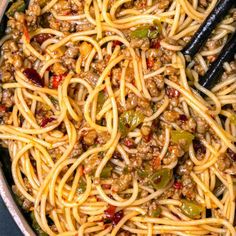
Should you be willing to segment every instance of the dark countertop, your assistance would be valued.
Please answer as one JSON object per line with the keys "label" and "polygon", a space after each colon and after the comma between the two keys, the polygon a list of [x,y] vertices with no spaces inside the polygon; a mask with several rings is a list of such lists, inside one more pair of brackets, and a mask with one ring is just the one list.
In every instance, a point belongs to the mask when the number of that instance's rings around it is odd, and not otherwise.
{"label": "dark countertop", "polygon": [[8,211],[8,210],[3,202],[1,196],[0,199],[0,235],[17,236],[23,236],[23,235],[19,229],[15,222]]}

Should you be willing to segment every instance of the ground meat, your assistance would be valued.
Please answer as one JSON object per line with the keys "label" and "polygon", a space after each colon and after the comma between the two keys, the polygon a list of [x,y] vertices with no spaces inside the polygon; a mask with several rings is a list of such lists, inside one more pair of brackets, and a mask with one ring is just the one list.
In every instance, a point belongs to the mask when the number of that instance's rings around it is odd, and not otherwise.
{"label": "ground meat", "polygon": [[184,155],[184,151],[181,147],[180,145],[173,145],[169,146],[167,154],[163,159],[163,164],[168,165],[176,161],[176,160]]}
{"label": "ground meat", "polygon": [[62,21],[58,20],[51,15],[48,18],[48,20],[50,28],[60,31],[65,32],[74,32],[75,30],[75,25],[76,27],[75,23],[71,23],[67,21]]}
{"label": "ground meat", "polygon": [[197,128],[196,128],[198,133],[201,134],[205,134],[209,128],[208,124],[201,118],[200,117],[196,117],[195,119],[197,123]]}
{"label": "ground meat", "polygon": [[[62,15],[66,15],[70,14],[71,10],[71,6],[70,1],[63,0],[59,0],[53,7],[53,8],[58,14]],[[74,4],[75,6],[77,5],[75,4]]]}
{"label": "ground meat", "polygon": [[141,167],[142,165],[143,160],[141,156],[137,155],[133,156],[130,157],[131,169],[133,168],[134,169]]}
{"label": "ground meat", "polygon": [[70,158],[74,158],[77,157],[78,158],[82,153],[83,152],[82,145],[81,143],[77,142],[74,146],[72,151],[70,155]]}
{"label": "ground meat", "polygon": [[194,70],[200,75],[203,76],[205,73],[205,71],[203,67],[198,63],[197,62],[194,66]]}
{"label": "ground meat", "polygon": [[91,71],[85,72],[83,72],[79,74],[79,77],[86,80],[90,85],[95,86],[96,86],[97,82],[99,78],[99,75],[94,72],[90,70]]}
{"label": "ground meat", "polygon": [[71,44],[65,52],[65,57],[70,58],[77,58],[79,53],[79,47],[75,45],[72,44],[72,46]]}
{"label": "ground meat", "polygon": [[163,117],[165,121],[170,122],[174,122],[179,119],[179,113],[175,111],[166,111],[163,113]]}
{"label": "ground meat", "polygon": [[130,174],[124,174],[126,175],[121,175],[119,178],[114,180],[113,183],[112,188],[111,188],[113,192],[119,193],[127,189],[131,183],[132,181],[132,175]]}
{"label": "ground meat", "polygon": [[27,25],[33,27],[33,28],[37,28],[37,20],[41,13],[41,9],[39,5],[36,1],[33,1],[29,6],[27,11],[26,9],[26,17]]}
{"label": "ground meat", "polygon": [[90,146],[94,144],[97,137],[97,134],[95,130],[92,129],[87,131],[83,134],[83,141],[85,144]]}
{"label": "ground meat", "polygon": [[138,143],[137,149],[137,153],[136,155],[139,159],[139,157],[143,160],[150,160],[154,157],[158,155],[160,151],[156,141],[153,137],[149,142],[144,142],[142,141],[139,145]]}
{"label": "ground meat", "polygon": [[187,119],[186,121],[182,122],[183,121],[178,122],[180,126],[183,130],[185,130],[189,132],[194,132],[196,128],[197,125],[195,120],[192,118]]}
{"label": "ground meat", "polygon": [[137,48],[145,51],[149,49],[150,47],[150,40],[147,38],[140,39],[136,38],[132,38],[134,39],[131,39],[130,46],[134,48]]}
{"label": "ground meat", "polygon": [[231,164],[231,162],[227,155],[223,154],[221,154],[218,158],[217,165],[218,163],[218,167],[220,171],[224,171],[229,168],[230,168]]}
{"label": "ground meat", "polygon": [[140,98],[138,98],[138,105],[137,110],[138,110],[144,114],[146,116],[151,116],[153,114],[153,110],[152,110],[150,102],[148,100]]}
{"label": "ground meat", "polygon": [[28,212],[33,207],[33,203],[31,202],[23,196],[15,184],[14,186],[13,184],[12,189],[12,190],[15,195],[16,201],[24,210]]}
{"label": "ground meat", "polygon": [[138,104],[138,100],[137,96],[133,93],[128,93],[128,97],[126,101],[126,109],[129,110],[136,108]]}
{"label": "ground meat", "polygon": [[134,2],[134,7],[138,9],[142,9],[143,10],[147,5],[147,1],[145,0],[137,0],[135,1]]}
{"label": "ground meat", "polygon": [[7,107],[12,107],[14,104],[14,90],[10,89],[3,89],[2,91],[1,100],[1,104],[6,106]]}
{"label": "ground meat", "polygon": [[94,70],[95,71],[100,74],[103,72],[107,65],[110,59],[110,55],[106,55],[103,59],[102,61],[97,61],[96,63],[92,63],[92,67]]}
{"label": "ground meat", "polygon": [[104,144],[109,141],[110,137],[110,134],[107,132],[100,132],[97,134],[97,138],[96,141],[100,144]]}
{"label": "ground meat", "polygon": [[84,164],[84,173],[87,174],[92,174],[93,171],[96,170],[97,167],[101,161],[101,158],[96,154],[93,155],[89,157],[90,158],[85,159]]}
{"label": "ground meat", "polygon": [[59,148],[53,148],[55,149],[51,149],[48,151],[53,160],[57,160],[61,157],[63,153],[62,152]]}
{"label": "ground meat", "polygon": [[111,79],[112,85],[116,86],[115,87],[119,86],[121,77],[121,72],[122,72],[121,68],[114,68],[112,71]]}
{"label": "ground meat", "polygon": [[157,86],[155,79],[149,78],[151,79],[146,80],[146,86],[149,92],[152,97],[157,97],[160,93],[160,91]]}
{"label": "ground meat", "polygon": [[160,211],[160,206],[159,206],[157,201],[153,200],[152,202],[148,202],[147,205],[148,209],[148,213],[147,214],[151,217],[153,217],[155,213],[156,211],[157,213],[158,208]]}
{"label": "ground meat", "polygon": [[25,19],[25,15],[22,13],[15,13],[14,18],[13,17],[9,19],[8,23],[7,21],[7,26],[6,33],[11,33],[14,40],[19,40],[23,32],[23,27]]}
{"label": "ground meat", "polygon": [[134,80],[134,72],[133,68],[128,67],[126,70],[125,80],[130,83]]}
{"label": "ground meat", "polygon": [[178,166],[177,170],[177,174],[181,176],[185,175],[189,175],[193,168],[193,162],[190,160],[186,160],[184,164]]}
{"label": "ground meat", "polygon": [[173,188],[175,187],[171,187],[167,189],[160,197],[161,199],[165,199],[169,198],[173,199],[178,200],[181,198],[181,190],[177,189]]}
{"label": "ground meat", "polygon": [[192,199],[191,200],[195,199],[196,193],[196,186],[195,182],[191,179],[189,175],[183,175],[182,179],[181,177],[182,187],[183,185],[182,190],[182,195],[188,199]]}

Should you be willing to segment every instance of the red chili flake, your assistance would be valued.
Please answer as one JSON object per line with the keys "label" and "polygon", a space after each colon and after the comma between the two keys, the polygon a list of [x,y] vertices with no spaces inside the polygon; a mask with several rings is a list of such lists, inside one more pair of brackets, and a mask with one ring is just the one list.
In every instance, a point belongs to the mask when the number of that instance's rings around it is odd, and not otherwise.
{"label": "red chili flake", "polygon": [[173,88],[167,88],[166,91],[166,95],[170,98],[178,98],[180,96],[180,92],[177,90]]}
{"label": "red chili flake", "polygon": [[155,39],[151,40],[151,46],[150,44],[151,48],[159,49],[160,47],[160,40],[158,39]]}
{"label": "red chili flake", "polygon": [[183,187],[181,182],[175,182],[173,186],[174,188],[180,190],[178,189],[182,189],[182,187]]}
{"label": "red chili flake", "polygon": [[30,35],[27,27],[24,23],[23,26],[23,33],[25,37],[27,42],[29,43],[30,41]]}
{"label": "red chili flake", "polygon": [[0,112],[6,112],[6,106],[4,105],[0,105]]}
{"label": "red chili flake", "polygon": [[61,81],[64,79],[65,75],[53,75],[52,78],[52,87],[55,89],[57,89]]}
{"label": "red chili flake", "polygon": [[152,161],[152,166],[155,170],[159,168],[161,164],[161,160],[160,160],[159,156],[157,156],[153,158]]}
{"label": "red chili flake", "polygon": [[25,68],[23,72],[26,77],[33,83],[37,86],[39,87],[43,87],[44,85],[42,78],[40,76],[36,70],[32,68]]}
{"label": "red chili flake", "polygon": [[45,41],[50,38],[52,38],[52,34],[44,33],[36,35],[35,35],[32,40],[35,42],[39,43],[40,45]]}
{"label": "red chili flake", "polygon": [[114,40],[112,45],[113,47],[117,46],[121,46],[122,44],[122,42],[118,40]]}
{"label": "red chili flake", "polygon": [[110,189],[111,187],[111,185],[109,184],[102,184],[102,187],[105,189]]}
{"label": "red chili flake", "polygon": [[118,224],[121,219],[123,218],[124,214],[123,210],[119,210],[121,211],[116,212],[113,218],[112,223],[113,226]]}
{"label": "red chili flake", "polygon": [[154,66],[154,59],[152,57],[148,57],[150,58],[147,58],[147,68],[150,69]]}
{"label": "red chili flake", "polygon": [[84,173],[84,169],[83,165],[80,165],[79,168],[79,174],[81,177]]}
{"label": "red chili flake", "polygon": [[133,139],[129,138],[125,138],[124,141],[124,145],[130,148],[132,148],[133,147],[135,143],[134,143]]}
{"label": "red chili flake", "polygon": [[193,147],[196,154],[201,155],[206,153],[206,148],[201,142],[199,139],[195,138],[193,141]]}
{"label": "red chili flake", "polygon": [[236,162],[236,153],[232,151],[232,150],[228,148],[226,154],[227,152],[227,154],[232,161],[235,162]]}
{"label": "red chili flake", "polygon": [[109,206],[104,212],[106,217],[107,218],[112,220],[115,214],[116,206],[110,205]]}
{"label": "red chili flake", "polygon": [[182,114],[179,115],[179,120],[183,122],[187,121],[188,119],[186,115]]}
{"label": "red chili flake", "polygon": [[151,131],[148,135],[144,136],[142,136],[144,141],[147,142],[149,142],[151,140],[152,136],[152,132]]}
{"label": "red chili flake", "polygon": [[45,119],[44,117],[41,123],[41,127],[43,127],[43,128],[49,123],[55,120],[55,118],[51,117],[50,118],[46,117]]}

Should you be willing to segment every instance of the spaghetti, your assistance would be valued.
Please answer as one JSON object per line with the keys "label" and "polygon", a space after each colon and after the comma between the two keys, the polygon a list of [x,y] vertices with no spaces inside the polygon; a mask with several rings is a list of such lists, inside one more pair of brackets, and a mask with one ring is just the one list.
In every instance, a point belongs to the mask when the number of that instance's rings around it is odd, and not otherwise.
{"label": "spaghetti", "polygon": [[[85,235],[189,235],[218,235],[235,236],[236,154],[236,84],[235,62],[225,64],[225,72],[220,83],[209,92],[198,83],[199,75],[203,75],[236,28],[235,9],[221,22],[205,46],[188,65],[180,51],[216,4],[217,0],[208,1],[188,0],[113,0],[52,0],[48,2],[43,0],[32,0],[24,12],[24,1],[18,0],[7,12],[9,19],[6,34],[0,41],[1,51],[0,69],[2,75],[0,97],[0,138],[9,151],[12,163],[13,190],[23,209],[31,214],[33,226],[39,235],[62,236]],[[207,96],[202,98],[198,91]]]}

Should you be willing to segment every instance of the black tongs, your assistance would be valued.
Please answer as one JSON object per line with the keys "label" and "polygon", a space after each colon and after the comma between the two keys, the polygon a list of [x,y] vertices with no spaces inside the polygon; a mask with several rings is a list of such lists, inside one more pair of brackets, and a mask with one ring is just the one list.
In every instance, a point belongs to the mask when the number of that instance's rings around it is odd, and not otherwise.
{"label": "black tongs", "polygon": [[[227,14],[232,7],[236,2],[236,0],[220,0],[216,6],[208,16],[189,42],[182,51],[184,55],[189,57],[192,59],[195,55],[201,48],[217,25]],[[234,55],[236,52],[236,32],[234,32],[230,38],[221,51],[217,58],[210,66],[208,70],[204,76],[199,79],[199,83],[205,88],[210,89],[217,83],[224,71],[223,65],[225,62],[229,62],[234,59]]]}

